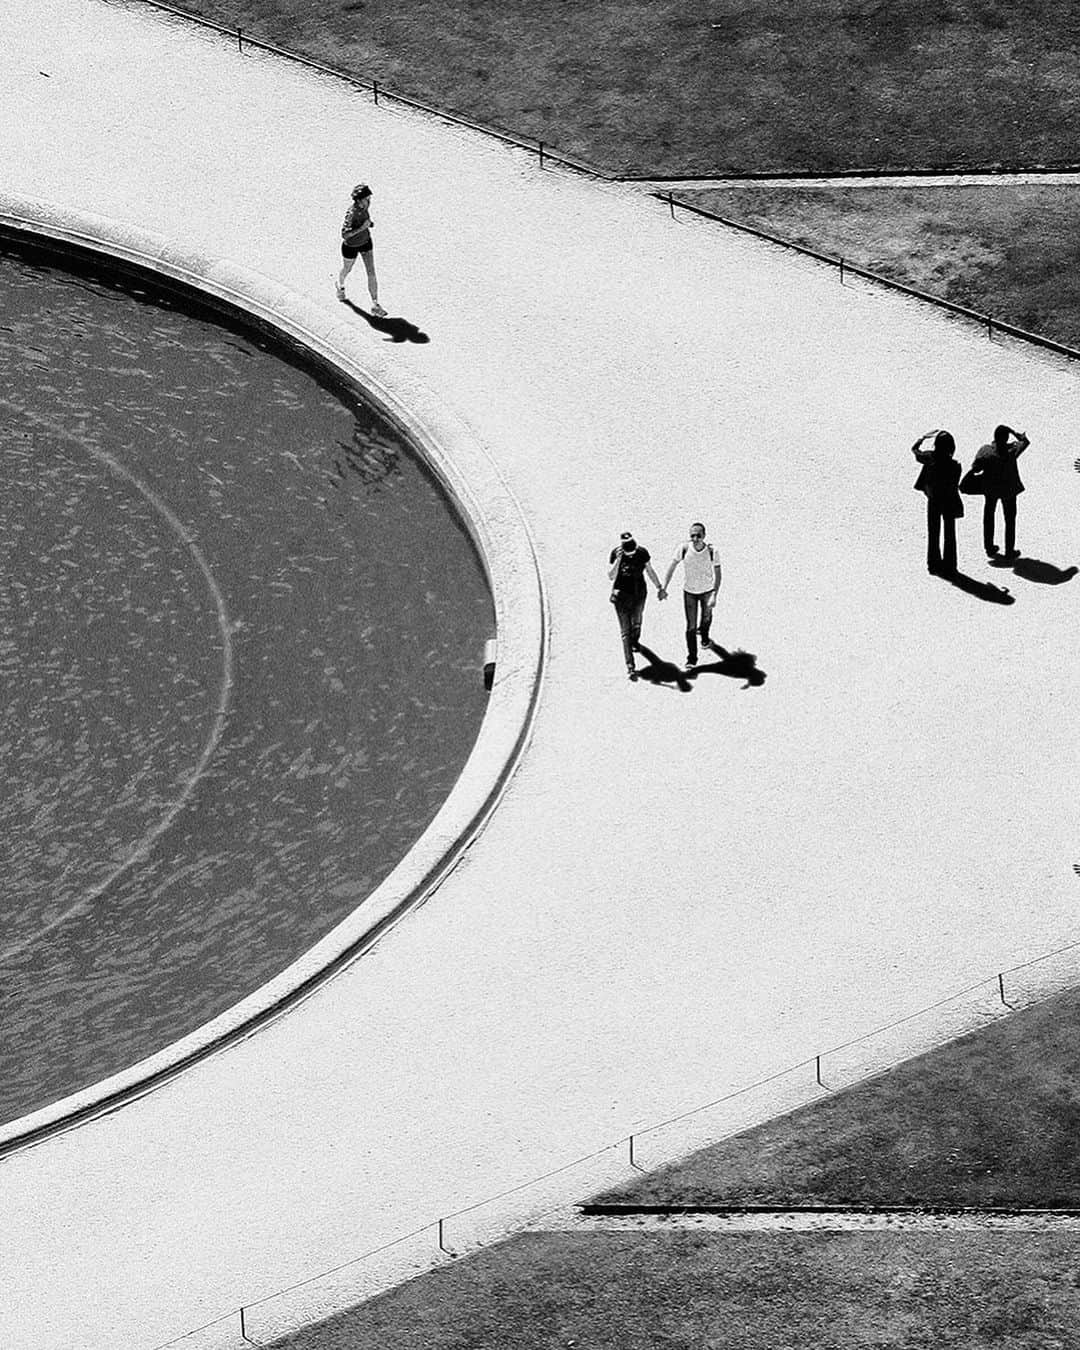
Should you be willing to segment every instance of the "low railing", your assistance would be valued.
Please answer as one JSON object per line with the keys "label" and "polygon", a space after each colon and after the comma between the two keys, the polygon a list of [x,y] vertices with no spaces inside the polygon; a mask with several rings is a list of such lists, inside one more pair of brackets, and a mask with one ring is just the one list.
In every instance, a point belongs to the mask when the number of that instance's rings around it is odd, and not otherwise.
{"label": "low railing", "polygon": [[455,1211],[430,1216],[404,1234],[334,1266],[247,1301],[210,1322],[153,1348],[203,1350],[234,1344],[267,1345],[303,1324],[348,1308],[408,1278],[489,1244],[607,1187],[630,1181],[633,1176],[852,1086],[1080,982],[1080,943],[1074,943],[1006,970],[869,1033],[820,1052],[743,1087],[621,1137],[556,1168]]}

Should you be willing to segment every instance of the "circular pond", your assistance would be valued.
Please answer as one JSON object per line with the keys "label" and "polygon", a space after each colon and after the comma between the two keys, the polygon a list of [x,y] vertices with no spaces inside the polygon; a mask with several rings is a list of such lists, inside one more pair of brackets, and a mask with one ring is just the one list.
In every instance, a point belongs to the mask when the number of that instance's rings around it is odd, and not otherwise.
{"label": "circular pond", "polygon": [[367,897],[429,824],[466,762],[486,706],[480,667],[494,617],[483,568],[454,509],[394,425],[358,395],[269,340],[191,299],[88,259],[61,258],[17,239],[0,239],[0,447],[6,482],[0,501],[0,666],[6,691],[0,800],[0,1122],[10,1120],[126,1067],[206,1022],[284,969]]}

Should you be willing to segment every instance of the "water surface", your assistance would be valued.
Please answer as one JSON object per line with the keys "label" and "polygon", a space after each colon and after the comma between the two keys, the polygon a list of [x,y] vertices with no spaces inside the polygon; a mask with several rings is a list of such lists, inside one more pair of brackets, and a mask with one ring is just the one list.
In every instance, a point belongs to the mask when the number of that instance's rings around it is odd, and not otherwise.
{"label": "water surface", "polygon": [[255,334],[181,296],[8,242],[0,242],[0,450],[6,486],[0,497],[0,668],[5,694],[0,765],[0,1121],[18,1116],[134,1062],[201,1024],[274,976],[364,900],[426,827],[462,770],[486,707],[480,673],[482,646],[494,627],[489,593],[476,553],[448,502],[392,425],[372,408]]}

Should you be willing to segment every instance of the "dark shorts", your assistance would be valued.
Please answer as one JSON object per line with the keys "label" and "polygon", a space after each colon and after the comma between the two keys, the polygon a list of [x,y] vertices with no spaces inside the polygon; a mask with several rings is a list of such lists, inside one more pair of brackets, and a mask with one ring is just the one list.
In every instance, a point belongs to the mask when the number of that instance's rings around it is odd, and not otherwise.
{"label": "dark shorts", "polygon": [[361,254],[373,252],[373,242],[369,239],[367,243],[358,247],[351,246],[343,242],[341,246],[341,253],[344,259],[354,259]]}

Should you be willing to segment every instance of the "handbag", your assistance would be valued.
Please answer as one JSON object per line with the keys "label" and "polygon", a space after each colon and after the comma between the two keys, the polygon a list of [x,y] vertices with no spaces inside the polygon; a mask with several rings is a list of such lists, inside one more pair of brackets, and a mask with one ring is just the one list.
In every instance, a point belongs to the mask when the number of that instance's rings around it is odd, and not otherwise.
{"label": "handbag", "polygon": [[958,485],[959,491],[968,495],[985,495],[986,487],[982,473],[973,466],[963,476]]}

